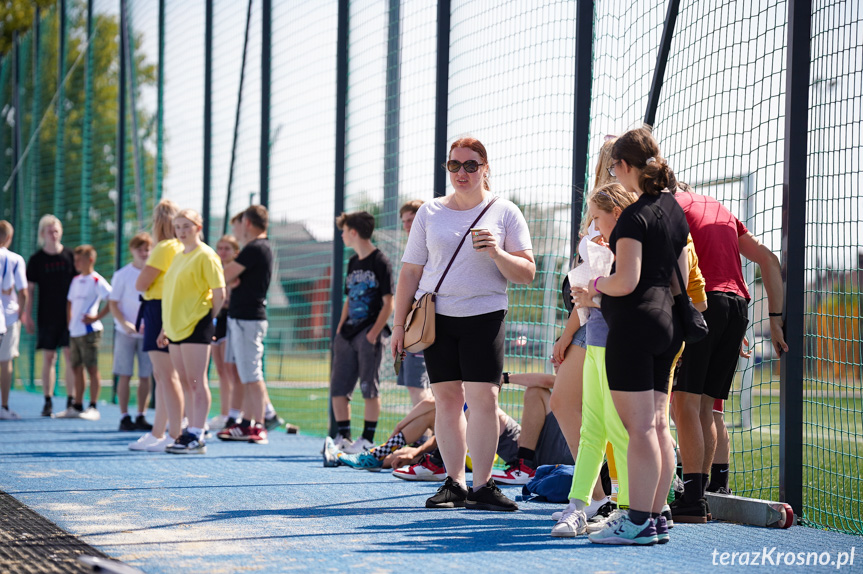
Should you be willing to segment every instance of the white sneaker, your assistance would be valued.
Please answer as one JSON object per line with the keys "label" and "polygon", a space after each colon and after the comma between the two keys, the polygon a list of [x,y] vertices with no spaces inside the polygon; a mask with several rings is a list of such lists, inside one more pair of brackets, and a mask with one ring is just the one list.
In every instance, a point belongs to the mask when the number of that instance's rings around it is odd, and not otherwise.
{"label": "white sneaker", "polygon": [[362,437],[361,437],[348,446],[341,448],[342,452],[346,454],[358,454],[371,449],[376,446],[375,444]]}
{"label": "white sneaker", "polygon": [[208,429],[213,429],[211,430],[218,431],[224,429],[226,424],[228,420],[228,416],[219,414],[213,417],[207,421]]}
{"label": "white sneaker", "polygon": [[610,515],[595,522],[592,522],[587,525],[587,532],[589,533],[598,532],[605,528],[606,524],[612,521],[616,520],[622,516],[627,514],[627,511],[619,508],[613,511]]}
{"label": "white sneaker", "polygon": [[350,447],[354,443],[349,439],[338,433],[333,441],[336,448],[340,451],[345,452],[344,448],[345,449]]}
{"label": "white sneaker", "polygon": [[165,452],[166,447],[174,443],[174,439],[173,439],[166,433],[162,439],[155,439],[155,442],[151,443],[145,450],[148,452]]}
{"label": "white sneaker", "polygon": [[20,420],[20,416],[16,412],[12,411],[7,408],[0,407],[0,420]]}
{"label": "white sneaker", "polygon": [[576,510],[575,501],[571,501],[567,507],[563,512],[561,517],[552,529],[551,536],[556,537],[575,537],[585,533],[587,526],[587,519],[584,511]]}
{"label": "white sneaker", "polygon": [[149,446],[153,444],[158,440],[152,433],[148,432],[142,436],[136,441],[129,444],[129,450],[136,451],[146,451]]}
{"label": "white sneaker", "polygon": [[74,406],[68,406],[65,410],[55,415],[56,418],[81,418],[82,412],[74,408]]}
{"label": "white sneaker", "polygon": [[94,407],[89,407],[79,415],[80,418],[91,421],[96,421],[100,420],[101,416],[98,410]]}

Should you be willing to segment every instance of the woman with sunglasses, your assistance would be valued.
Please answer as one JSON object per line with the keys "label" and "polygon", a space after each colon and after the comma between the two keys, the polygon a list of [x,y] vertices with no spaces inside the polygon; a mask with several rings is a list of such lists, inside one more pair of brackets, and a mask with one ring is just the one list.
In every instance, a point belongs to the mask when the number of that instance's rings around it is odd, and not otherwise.
{"label": "woman with sunglasses", "polygon": [[639,199],[623,210],[609,238],[609,245],[616,258],[610,276],[596,278],[588,287],[588,298],[601,294],[601,309],[608,326],[605,361],[608,384],[614,405],[629,436],[627,455],[629,482],[629,512],[607,523],[604,529],[589,535],[590,542],[607,544],[650,545],[668,541],[667,520],[662,514],[674,471],[674,451],[667,418],[668,387],[674,363],[682,349],[682,328],[672,308],[673,294],[686,287],[678,285],[673,265],[678,265],[683,278],[689,275],[686,241],[689,230],[685,215],[670,191],[676,188],[676,179],[647,127],[629,131],[617,140],[612,149],[612,173],[626,190],[636,194]]}
{"label": "woman with sunglasses", "polygon": [[[436,404],[435,433],[448,477],[435,495],[427,500],[426,508],[456,508],[503,511],[517,511],[517,505],[502,494],[490,477],[499,435],[498,396],[503,367],[504,317],[508,306],[507,283],[528,284],[534,279],[535,265],[528,228],[522,213],[512,202],[492,196],[488,180],[490,169],[485,147],[477,139],[466,137],[453,142],[446,167],[454,193],[424,204],[416,214],[403,258],[396,295],[392,349],[394,358],[403,352],[405,320],[414,299],[434,291],[441,277],[447,274],[436,295],[435,342],[424,351],[427,369]],[[473,488],[468,492],[465,477],[465,457],[468,447],[472,458]],[[470,234],[471,223],[485,210],[475,227],[472,245],[461,244],[462,238]],[[468,423],[464,414],[465,402],[472,412]],[[447,266],[458,248],[448,272]]]}

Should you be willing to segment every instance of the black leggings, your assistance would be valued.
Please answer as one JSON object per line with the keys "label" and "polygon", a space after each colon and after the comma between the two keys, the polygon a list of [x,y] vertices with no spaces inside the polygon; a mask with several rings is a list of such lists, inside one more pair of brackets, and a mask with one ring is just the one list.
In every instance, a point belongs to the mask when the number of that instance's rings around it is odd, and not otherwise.
{"label": "black leggings", "polygon": [[435,342],[424,351],[427,370],[431,384],[440,382],[453,381],[487,382],[499,385],[503,370],[504,346],[504,323],[505,311],[501,310],[480,315],[467,317],[452,317],[438,314],[435,318]]}

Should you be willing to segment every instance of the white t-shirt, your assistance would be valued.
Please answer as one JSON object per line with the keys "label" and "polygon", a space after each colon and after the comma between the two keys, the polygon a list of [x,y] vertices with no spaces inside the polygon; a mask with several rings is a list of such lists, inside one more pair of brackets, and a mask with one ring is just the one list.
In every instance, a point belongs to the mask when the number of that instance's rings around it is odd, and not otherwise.
{"label": "white t-shirt", "polygon": [[[442,197],[423,204],[416,214],[402,262],[424,266],[423,273],[415,298],[434,290],[462,237],[468,233],[472,223],[491,199],[490,195],[474,208],[464,211],[453,210],[442,205]],[[436,312],[445,316],[466,317],[507,309],[507,281],[488,254],[474,250],[468,236],[446,276],[436,298]],[[476,227],[488,229],[496,238],[503,250],[510,253],[533,249],[525,217],[516,205],[500,197],[477,223]]]}
{"label": "white t-shirt", "polygon": [[108,297],[112,291],[110,284],[99,274],[95,271],[90,274],[75,276],[70,286],[67,299],[71,302],[71,320],[69,324],[70,337],[80,337],[92,332],[104,330],[101,321],[96,321],[88,325],[83,322],[83,316],[88,315],[94,315],[98,313],[100,302]]}
{"label": "white t-shirt", "polygon": [[[118,302],[119,309],[126,321],[134,324],[137,318],[140,305],[140,301],[139,297],[142,293],[135,289],[135,284],[142,270],[130,263],[115,272],[112,278],[111,285],[112,290],[108,300]],[[116,328],[121,332],[125,333],[125,329],[115,317],[114,321]],[[140,338],[144,335],[137,334],[132,336]]]}
{"label": "white t-shirt", "polygon": [[0,293],[0,304],[3,308],[7,327],[17,322],[19,318],[19,309],[18,292],[28,288],[28,282],[26,276],[26,263],[22,256],[3,247],[0,251],[0,259],[4,259],[0,264],[0,285],[2,289]]}

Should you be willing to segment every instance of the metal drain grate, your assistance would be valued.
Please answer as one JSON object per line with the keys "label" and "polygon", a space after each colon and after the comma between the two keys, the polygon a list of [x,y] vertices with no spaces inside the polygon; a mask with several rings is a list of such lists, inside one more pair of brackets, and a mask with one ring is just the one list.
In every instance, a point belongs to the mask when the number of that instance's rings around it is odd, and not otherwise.
{"label": "metal drain grate", "polygon": [[14,574],[68,573],[77,572],[93,572],[90,568],[78,562],[78,556],[87,555],[110,559],[111,558],[73,536],[4,492],[0,491],[0,572]]}

